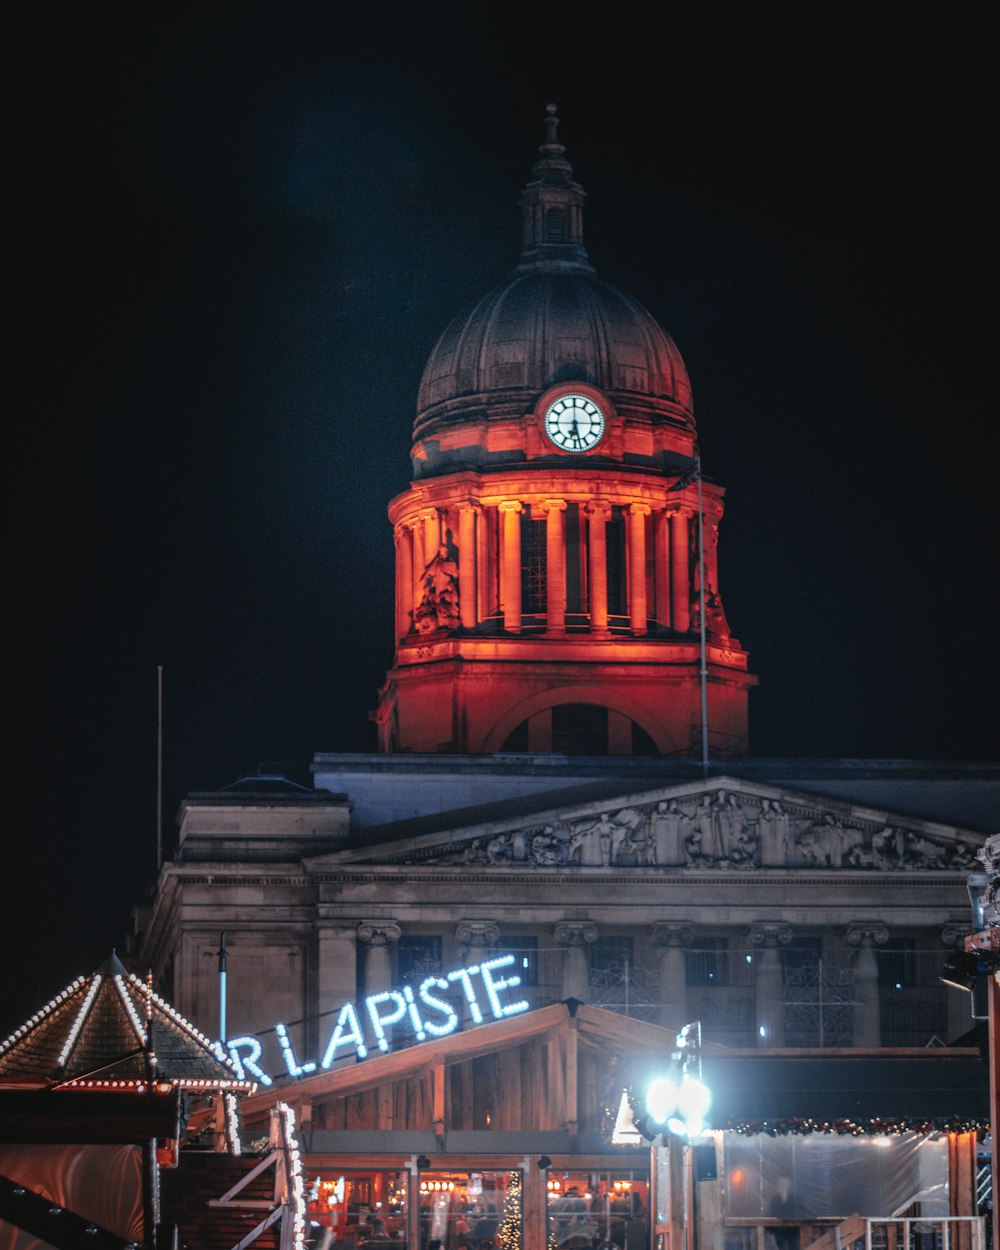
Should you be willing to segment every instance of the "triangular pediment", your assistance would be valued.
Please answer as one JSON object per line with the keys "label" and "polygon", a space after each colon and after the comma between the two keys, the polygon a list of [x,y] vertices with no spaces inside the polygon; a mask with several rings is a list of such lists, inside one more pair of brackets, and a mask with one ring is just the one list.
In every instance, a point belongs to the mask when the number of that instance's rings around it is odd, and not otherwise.
{"label": "triangular pediment", "polygon": [[438,831],[413,833],[393,827],[369,831],[357,843],[307,861],[313,871],[355,865],[471,867],[490,873],[553,869],[587,874],[597,870],[696,873],[771,869],[778,870],[872,872],[963,872],[977,869],[981,834],[849,802],[725,776],[658,788],[613,798],[550,806],[525,814],[452,827],[443,813]]}

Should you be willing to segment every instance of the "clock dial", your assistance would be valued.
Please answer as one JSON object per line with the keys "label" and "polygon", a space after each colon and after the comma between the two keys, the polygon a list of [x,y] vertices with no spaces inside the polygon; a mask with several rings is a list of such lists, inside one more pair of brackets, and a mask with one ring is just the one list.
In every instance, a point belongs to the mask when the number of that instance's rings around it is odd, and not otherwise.
{"label": "clock dial", "polygon": [[605,428],[604,415],[596,403],[585,396],[574,394],[565,394],[556,399],[546,410],[544,421],[546,433],[555,445],[565,451],[586,451],[596,446],[603,436]]}

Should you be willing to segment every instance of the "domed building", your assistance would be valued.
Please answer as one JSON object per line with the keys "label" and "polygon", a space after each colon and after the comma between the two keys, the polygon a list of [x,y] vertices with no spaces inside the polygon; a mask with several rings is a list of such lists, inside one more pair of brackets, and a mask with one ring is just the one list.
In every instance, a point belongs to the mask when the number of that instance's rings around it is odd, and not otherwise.
{"label": "domed building", "polygon": [[521,200],[524,251],[510,276],[447,326],[431,353],[420,384],[412,448],[413,484],[388,507],[396,544],[396,656],[378,705],[379,744],[383,752],[554,752],[573,755],[698,755],[703,736],[713,756],[747,752],[747,694],[753,684],[744,650],[730,632],[719,593],[717,543],[724,491],[701,478],[690,382],[676,344],[639,302],[596,276],[583,242],[584,194],[558,140],[555,106],[549,106],[545,141]]}
{"label": "domed building", "polygon": [[[265,773],[183,800],[175,857],[162,865],[154,897],[136,913],[135,961],[259,1085],[242,1106],[245,1126],[261,1128],[280,1095],[304,1129],[310,1217],[324,1246],[354,1250],[369,1237],[368,1216],[383,1217],[395,1248],[463,1250],[480,1219],[492,1228],[479,1250],[551,1250],[555,1245],[753,1249],[786,1225],[804,1245],[855,1242],[882,1215],[964,1220],[962,1237],[978,1236],[977,1143],[989,1118],[986,1063],[968,1040],[983,1001],[942,984],[942,960],[972,965],[970,900],[1000,799],[997,768],[987,764],[754,758],[748,750],[748,695],[755,682],[721,605],[716,549],[725,492],[702,475],[690,383],[678,347],[643,306],[596,275],[583,244],[583,190],[574,180],[550,105],[544,143],[522,196],[523,252],[511,275],[448,325],[431,352],[418,391],[410,487],[388,504],[396,546],[395,654],[378,702],[379,753],[315,753],[311,787]],[[710,1127],[689,1155],[679,1137],[652,1152],[642,1099],[666,1066],[683,1081],[690,1037],[714,1087]],[[563,1201],[585,1195],[586,1237],[574,1242]],[[797,1205],[778,1218],[769,1204],[792,1174]],[[905,1239],[908,1228],[877,1225],[878,1237]]]}

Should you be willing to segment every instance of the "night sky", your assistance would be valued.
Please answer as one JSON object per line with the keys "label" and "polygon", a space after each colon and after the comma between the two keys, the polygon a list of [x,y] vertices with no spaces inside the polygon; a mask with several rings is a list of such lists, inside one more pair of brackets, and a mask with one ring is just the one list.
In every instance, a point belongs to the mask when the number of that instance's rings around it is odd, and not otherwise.
{"label": "night sky", "polygon": [[126,940],[131,912],[152,881],[157,838],[157,667],[163,665],[163,833],[169,853],[182,795],[223,786],[262,767],[305,779],[314,752],[374,750],[369,711],[392,658],[393,543],[385,505],[409,483],[409,440],[422,364],[448,320],[507,274],[520,253],[519,195],[542,141],[545,104],[557,102],[568,156],[588,196],[584,236],[598,275],[640,298],[676,340],[691,373],[705,474],[728,488],[720,542],[720,586],[729,621],[761,681],[749,704],[754,755],[996,760],[995,232],[995,69],[984,33],[943,20],[923,34],[913,20],[881,33],[835,9],[798,26],[668,17],[658,34],[642,6],[611,6],[585,20],[583,6],[446,4],[348,11],[335,5],[15,6],[7,38],[11,146],[8,152],[11,406],[7,417],[15,632],[8,645],[13,737],[0,916],[10,971],[0,1005],[0,1035]]}

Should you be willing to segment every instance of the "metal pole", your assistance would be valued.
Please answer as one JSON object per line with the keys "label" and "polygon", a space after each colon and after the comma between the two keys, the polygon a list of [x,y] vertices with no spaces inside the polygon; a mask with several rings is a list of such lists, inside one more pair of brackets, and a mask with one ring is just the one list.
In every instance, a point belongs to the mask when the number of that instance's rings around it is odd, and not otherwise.
{"label": "metal pole", "polygon": [[163,783],[162,779],[163,735],[163,665],[158,665],[157,670],[157,785],[156,808],[156,870],[158,874],[162,863],[162,799]]}
{"label": "metal pole", "polygon": [[226,1001],[227,960],[226,934],[223,930],[220,935],[220,948],[218,952],[219,964],[218,963],[219,977],[220,1006],[219,1015],[219,1039],[224,1045],[227,1039]]}
{"label": "metal pole", "polygon": [[700,452],[696,452],[695,459],[697,482],[699,598],[701,734],[701,758],[703,774],[707,776],[709,764],[707,676],[706,611],[704,541],[704,524],[702,500],[702,478]]}

